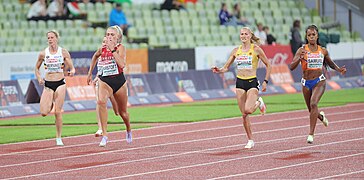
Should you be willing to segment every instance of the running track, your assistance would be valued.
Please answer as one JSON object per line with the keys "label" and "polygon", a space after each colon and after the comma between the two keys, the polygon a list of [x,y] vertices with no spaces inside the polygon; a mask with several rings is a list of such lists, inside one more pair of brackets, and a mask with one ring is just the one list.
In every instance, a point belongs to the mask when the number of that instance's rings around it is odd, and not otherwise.
{"label": "running track", "polygon": [[247,140],[240,117],[193,123],[187,123],[167,125],[133,131],[134,139],[133,144],[126,144],[125,139],[125,132],[114,132],[109,135],[110,140],[106,148],[97,147],[100,139],[89,135],[64,138],[65,147],[55,147],[55,139],[11,144],[0,145],[0,179],[269,179],[330,179],[334,178],[347,179],[364,179],[364,103],[324,109],[330,123],[328,128],[324,127],[319,121],[317,125],[314,144],[307,144],[306,139],[309,128],[308,111],[294,111],[282,113],[277,113],[251,117],[253,133],[256,145],[252,150],[243,149]]}

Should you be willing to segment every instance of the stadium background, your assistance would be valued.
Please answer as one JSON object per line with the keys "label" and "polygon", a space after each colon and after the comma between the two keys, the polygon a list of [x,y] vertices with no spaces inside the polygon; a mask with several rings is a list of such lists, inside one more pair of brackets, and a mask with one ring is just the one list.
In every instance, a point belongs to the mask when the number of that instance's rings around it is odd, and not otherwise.
{"label": "stadium background", "polygon": [[[230,11],[234,2],[239,2],[244,16],[252,23],[250,27],[255,30],[255,24],[259,22],[270,27],[271,32],[277,39],[278,44],[273,46],[261,46],[274,66],[268,91],[263,94],[292,93],[300,91],[300,69],[290,72],[287,67],[293,56],[290,50],[289,41],[289,34],[292,23],[295,19],[300,19],[303,27],[313,23],[319,26],[321,31],[320,38],[329,51],[331,56],[339,66],[345,64],[348,69],[348,74],[344,77],[332,71],[327,71],[326,75],[329,79],[327,89],[333,89],[363,87],[364,83],[362,79],[364,59],[363,26],[364,19],[363,12],[363,6],[361,1],[331,1],[307,0],[303,1],[287,0],[223,1],[199,0],[195,3],[186,3],[186,11],[178,11],[154,10],[159,6],[160,0],[134,0],[129,3],[123,3],[123,10],[132,26],[129,30],[129,39],[123,39],[127,49],[127,66],[126,70],[129,90],[129,104],[133,106],[137,105],[182,102],[189,102],[198,100],[235,97],[234,91],[235,77],[233,70],[223,75],[212,74],[208,68],[212,65],[220,66],[224,64],[232,48],[239,45],[239,34],[240,26],[219,26],[218,21],[218,12],[222,2],[226,2]],[[30,5],[24,1],[2,0],[0,6],[0,86],[1,95],[0,118],[33,114],[39,114],[39,99],[42,89],[34,79],[34,66],[39,52],[47,46],[45,34],[48,30],[55,29],[59,31],[61,36],[60,45],[69,50],[75,65],[77,76],[73,78],[67,78],[67,101],[64,107],[65,111],[95,109],[95,96],[93,87],[86,85],[86,75],[92,54],[99,46],[107,25],[108,15],[113,6],[110,2],[102,3],[79,3],[80,10],[88,14],[85,19],[36,21],[26,21],[26,14]],[[265,73],[264,68],[258,68],[258,76]],[[300,33],[304,38],[304,29]]]}

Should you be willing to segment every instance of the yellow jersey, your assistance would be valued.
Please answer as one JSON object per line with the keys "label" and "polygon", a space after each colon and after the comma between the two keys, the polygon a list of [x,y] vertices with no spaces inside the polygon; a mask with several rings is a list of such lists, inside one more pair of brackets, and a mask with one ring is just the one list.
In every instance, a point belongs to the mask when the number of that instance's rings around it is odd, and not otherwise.
{"label": "yellow jersey", "polygon": [[[235,57],[236,66],[238,70],[242,70],[247,69],[252,70],[256,70],[258,66],[258,60],[259,60],[258,56],[254,50],[254,43],[253,45],[252,43],[250,48],[247,52],[243,52],[242,50],[242,46],[241,44],[235,54],[236,59]],[[238,76],[238,78],[242,79],[244,78],[242,78]]]}

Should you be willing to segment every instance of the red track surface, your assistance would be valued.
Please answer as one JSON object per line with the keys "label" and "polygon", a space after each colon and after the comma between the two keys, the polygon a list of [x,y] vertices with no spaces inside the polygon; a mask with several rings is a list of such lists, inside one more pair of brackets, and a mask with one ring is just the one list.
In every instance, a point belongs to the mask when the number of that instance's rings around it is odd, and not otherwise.
{"label": "red track surface", "polygon": [[319,121],[317,125],[314,144],[307,144],[306,139],[309,129],[308,111],[297,111],[264,115],[251,117],[253,133],[256,145],[252,150],[243,149],[247,140],[240,118],[234,118],[194,123],[188,123],[169,125],[146,129],[133,130],[134,140],[132,144],[126,144],[124,132],[116,132],[109,135],[110,140],[106,148],[97,147],[100,140],[92,135],[64,138],[65,147],[55,147],[55,139],[4,145],[0,145],[0,179],[107,179],[215,179],[288,179],[337,178],[344,179],[353,178],[364,179],[364,104],[354,104],[345,106],[324,109],[330,123],[326,129]]}

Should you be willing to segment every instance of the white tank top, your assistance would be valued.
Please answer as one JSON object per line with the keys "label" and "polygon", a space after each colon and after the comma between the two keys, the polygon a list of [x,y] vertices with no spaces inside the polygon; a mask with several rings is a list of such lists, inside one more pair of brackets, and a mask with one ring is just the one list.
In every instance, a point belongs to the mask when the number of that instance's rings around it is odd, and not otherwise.
{"label": "white tank top", "polygon": [[45,50],[44,66],[45,70],[46,73],[50,73],[63,72],[64,64],[64,58],[62,54],[62,48],[60,47],[59,46],[56,54],[51,54],[49,50],[49,48],[48,46]]}

